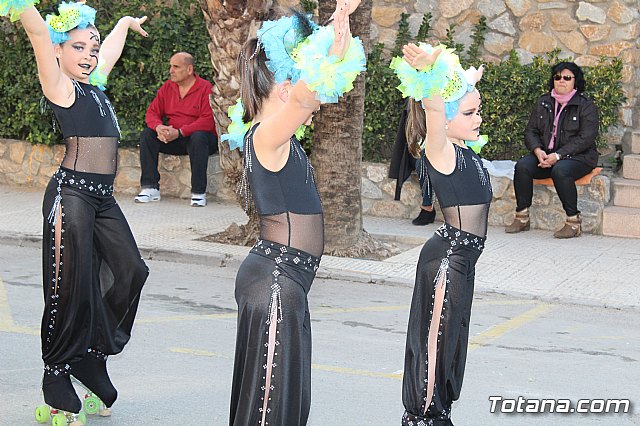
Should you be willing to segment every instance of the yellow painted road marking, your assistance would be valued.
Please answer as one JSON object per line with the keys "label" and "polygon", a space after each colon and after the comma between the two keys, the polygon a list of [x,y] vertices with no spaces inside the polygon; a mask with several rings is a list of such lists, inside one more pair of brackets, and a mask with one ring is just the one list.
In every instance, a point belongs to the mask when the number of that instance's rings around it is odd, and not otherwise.
{"label": "yellow painted road marking", "polygon": [[539,303],[530,299],[525,299],[503,300],[489,300],[481,299],[476,301],[472,301],[474,306],[480,305],[503,306],[518,305],[535,304]]}
{"label": "yellow painted road marking", "polygon": [[323,371],[326,371],[352,375],[370,377],[375,377],[393,379],[402,379],[403,375],[399,373],[386,373],[376,372],[364,370],[339,367],[317,364],[312,364],[312,369]]}
{"label": "yellow painted road marking", "polygon": [[154,317],[140,318],[135,320],[136,324],[143,323],[152,323],[169,322],[188,321],[192,321],[213,319],[217,319],[236,318],[238,313],[233,313],[218,314],[200,315],[181,315],[161,317]]}
{"label": "yellow painted road marking", "polygon": [[[373,377],[395,379],[402,379],[402,374],[394,373],[384,373],[358,369],[318,364],[312,364],[311,368],[315,370],[339,373],[343,374],[369,377]],[[224,358],[231,359],[229,355],[203,350],[184,348],[171,347],[169,350],[170,352],[186,354],[204,357],[219,358]]]}
{"label": "yellow painted road marking", "polygon": [[[532,321],[555,308],[554,306],[546,304],[540,304],[535,307],[509,320],[496,325],[471,339],[469,343],[469,350],[473,350],[501,337],[507,333],[516,329]],[[399,373],[387,373],[342,367],[318,364],[312,364],[312,369],[321,371],[334,372],[340,374],[401,380],[404,374]],[[218,357],[230,359],[231,356],[203,350],[173,347],[168,349],[172,352],[208,357]]]}
{"label": "yellow painted road marking", "polygon": [[[512,330],[522,326],[539,316],[553,309],[552,305],[540,304],[532,309],[506,322],[499,324],[472,338],[469,344],[470,351],[480,347]],[[35,328],[17,326],[13,322],[6,289],[3,281],[0,277],[0,331],[39,336],[39,329]],[[409,305],[392,305],[388,306],[372,306],[343,308],[321,307],[312,310],[313,315],[360,312],[376,312],[409,311]],[[231,319],[236,318],[237,312],[220,314],[200,315],[178,315],[174,316],[139,318],[136,322],[140,324],[218,319]],[[326,366],[326,368],[316,365],[317,369],[327,371],[344,372],[348,374],[354,374],[375,377],[397,378],[401,376],[397,374],[377,373],[351,369],[341,370],[337,367]],[[524,299],[500,301],[478,300],[475,305],[522,305],[534,303],[532,301]]]}
{"label": "yellow painted road marking", "polygon": [[[342,308],[325,307],[311,308],[311,316],[320,315],[342,313],[365,312],[374,312],[409,311],[410,305],[390,305],[388,306],[346,307]],[[147,323],[149,324],[154,323],[204,320],[236,318],[237,313],[226,313],[222,314],[186,315],[163,316],[140,318],[136,320],[136,324]],[[499,301],[493,301],[481,300],[474,302],[474,305],[500,305],[504,306],[511,305],[523,305],[537,303],[530,300],[522,299],[517,300]]]}
{"label": "yellow painted road marking", "polygon": [[25,327],[15,326],[5,327],[0,327],[0,332],[23,334],[35,336],[40,336],[40,329],[36,328]]}
{"label": "yellow painted road marking", "polygon": [[[156,323],[167,322],[190,321],[236,318],[238,313],[234,313],[199,315],[180,315],[161,317],[154,317],[140,318],[136,320],[136,324],[143,323]],[[379,312],[409,310],[409,305],[403,306],[381,306],[365,307],[343,308],[322,308],[312,309],[312,315],[317,315],[337,313],[364,312]]]}
{"label": "yellow painted road marking", "polygon": [[193,349],[184,348],[170,347],[169,350],[171,352],[178,353],[187,354],[205,357],[210,357],[231,358],[227,355],[226,355],[209,351]]}
{"label": "yellow painted road marking", "polygon": [[0,277],[0,331],[14,326],[10,309],[8,302],[7,292],[4,286],[4,281]]}
{"label": "yellow painted road marking", "polygon": [[312,316],[318,314],[318,315],[325,314],[341,313],[362,312],[381,312],[409,310],[410,306],[408,305],[400,305],[398,306],[379,306],[357,307],[334,308],[332,307],[321,307],[310,310]]}
{"label": "yellow painted road marking", "polygon": [[539,305],[507,321],[498,324],[492,327],[480,334],[470,339],[469,346],[469,350],[473,350],[479,347],[487,345],[490,342],[499,338],[505,334],[518,328],[534,320],[540,316],[556,308],[554,306],[547,304],[539,304]]}
{"label": "yellow painted road marking", "polygon": [[4,281],[0,277],[0,332],[14,333],[32,335],[40,335],[39,329],[16,326],[13,320],[10,307],[8,301],[8,297],[6,289],[4,285]]}

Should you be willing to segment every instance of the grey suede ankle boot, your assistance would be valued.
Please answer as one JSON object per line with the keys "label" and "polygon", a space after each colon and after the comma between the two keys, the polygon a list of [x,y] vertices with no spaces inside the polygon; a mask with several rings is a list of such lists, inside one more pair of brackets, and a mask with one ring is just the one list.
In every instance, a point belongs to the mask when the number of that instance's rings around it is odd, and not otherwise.
{"label": "grey suede ankle boot", "polygon": [[516,212],[515,217],[512,223],[505,228],[505,233],[517,233],[530,230],[530,220],[529,209],[525,209],[519,212]]}
{"label": "grey suede ankle boot", "polygon": [[576,215],[567,218],[563,227],[558,231],[554,233],[554,237],[557,238],[564,239],[578,237],[581,235],[581,220],[580,213]]}

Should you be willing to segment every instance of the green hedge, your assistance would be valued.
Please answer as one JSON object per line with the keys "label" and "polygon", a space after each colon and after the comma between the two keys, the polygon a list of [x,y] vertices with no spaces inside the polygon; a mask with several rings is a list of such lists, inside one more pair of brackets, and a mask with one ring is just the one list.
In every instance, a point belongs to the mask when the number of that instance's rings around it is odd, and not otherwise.
{"label": "green hedge", "polygon": [[[531,64],[521,64],[515,52],[511,52],[508,59],[498,64],[487,64],[483,79],[477,84],[482,96],[482,110],[483,123],[481,131],[489,136],[489,143],[483,148],[482,155],[489,159],[518,159],[526,150],[524,146],[524,130],[536,100],[539,96],[548,91],[547,84],[552,65],[560,61],[557,49],[542,57],[536,56]],[[400,82],[388,67],[391,57],[399,52],[398,46],[405,43],[407,39],[406,21],[408,16],[402,15],[396,44],[391,52],[386,51],[382,44],[374,45],[368,57],[367,84],[363,146],[363,152],[366,160],[377,161],[388,159],[390,150],[395,140],[400,112],[404,104],[396,88]],[[607,60],[603,58],[597,66],[583,68],[587,85],[585,94],[593,100],[600,110],[600,134],[604,134],[609,127],[618,122],[618,109],[625,100],[621,84],[622,62],[616,58]],[[479,54],[487,29],[484,17],[475,27],[471,45],[465,50],[463,46],[453,41],[455,25],[451,25],[442,43],[454,48],[459,52],[464,67],[481,65]],[[428,40],[431,16],[425,15],[416,40]],[[601,147],[606,145],[601,135],[597,144]]]}
{"label": "green hedge", "polygon": [[[488,134],[490,141],[484,149],[482,155],[489,159],[516,159],[528,151],[524,148],[524,131],[537,98],[548,91],[548,81],[553,65],[561,61],[558,57],[559,50],[554,50],[545,57],[535,57],[531,64],[521,65],[515,52],[511,52],[510,57],[499,64],[488,64],[483,77],[477,86],[482,95],[483,109],[483,118],[482,133]],[[582,67],[585,75],[586,85],[585,95],[594,101],[600,111],[600,136],[597,143],[600,148],[607,146],[603,136],[609,127],[617,123],[618,109],[625,99],[622,91],[621,82],[622,63],[619,59],[607,60],[603,58],[598,65],[591,67]]]}
{"label": "green hedge", "polygon": [[[144,125],[144,114],[157,89],[168,76],[168,61],[173,52],[185,50],[195,54],[197,72],[210,81],[214,80],[207,46],[210,41],[197,1],[184,2],[167,0],[163,2],[123,1],[95,1],[91,3],[98,11],[98,28],[104,37],[122,15],[148,15],[150,19],[145,26],[150,35],[147,39],[131,33],[122,57],[112,72],[107,93],[116,107],[123,135],[123,144],[135,144]],[[514,51],[502,64],[488,64],[483,80],[477,85],[483,96],[483,132],[489,135],[489,142],[482,154],[489,159],[517,159],[523,151],[523,131],[536,98],[545,91],[551,65],[558,60],[558,50],[544,57],[536,57],[531,64],[521,65]],[[0,136],[28,140],[35,143],[53,144],[60,137],[51,131],[50,113],[42,114],[40,110],[41,95],[32,51],[23,30],[3,19],[0,23],[1,50],[0,56]],[[389,53],[381,43],[373,45],[368,57],[363,143],[363,157],[369,161],[381,161],[389,158],[396,134],[399,117],[404,101],[396,88],[399,82],[388,66],[392,55],[401,55],[401,47],[409,40],[408,15],[402,14],[394,48]],[[620,60],[615,59],[584,69],[587,82],[587,95],[593,99],[601,113],[601,135],[610,126],[616,124],[618,108],[624,101],[620,80],[622,67]],[[465,66],[480,64],[479,54],[487,29],[485,20],[481,19],[475,28],[470,46],[466,49],[453,41],[456,26],[451,24],[444,43],[457,49]],[[426,13],[418,33],[418,41],[429,38],[431,15]],[[40,6],[42,10],[51,7],[54,2],[43,0]],[[311,131],[305,139],[306,148],[310,149]],[[310,0],[308,8],[315,7]]]}
{"label": "green hedge", "polygon": [[[123,0],[109,1],[93,0],[90,5],[97,9],[97,26],[104,39],[119,18],[126,15],[137,16],[147,15],[150,19],[143,25],[150,37],[144,38],[130,31],[122,57],[111,72],[106,93],[112,101],[117,112],[122,132],[122,144],[127,145],[136,145],[143,126],[146,109],[160,86],[169,76],[169,58],[176,51],[187,51],[195,55],[196,63],[196,73],[213,82],[213,71],[207,46],[210,41],[202,13],[196,1],[173,1],[151,2],[136,0]],[[0,23],[0,94],[0,136],[27,140],[36,143],[53,144],[61,137],[52,131],[50,109],[42,114],[40,106],[42,95],[38,81],[34,55],[25,33],[18,23],[11,24],[5,18]],[[59,2],[43,0],[38,7],[43,12]]]}

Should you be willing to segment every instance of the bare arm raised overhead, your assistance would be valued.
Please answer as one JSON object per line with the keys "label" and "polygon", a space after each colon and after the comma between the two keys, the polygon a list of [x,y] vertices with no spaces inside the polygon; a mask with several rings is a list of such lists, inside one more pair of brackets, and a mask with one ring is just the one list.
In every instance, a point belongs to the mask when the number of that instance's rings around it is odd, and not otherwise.
{"label": "bare arm raised overhead", "polygon": [[403,60],[395,57],[391,66],[398,74],[402,83],[400,88],[404,95],[412,97],[420,102],[424,110],[426,134],[417,136],[423,137],[425,141],[425,154],[435,169],[445,174],[452,173],[456,163],[454,143],[466,149],[465,140],[474,141],[479,138],[480,114],[480,97],[474,87],[483,74],[483,66],[478,70],[472,67],[466,71],[460,66],[458,57],[451,50],[441,45],[435,48],[425,44],[418,45],[411,43],[403,47]]}
{"label": "bare arm raised overhead", "polygon": [[[443,169],[449,169],[446,166],[455,162],[455,154],[451,145],[447,140],[446,131],[446,121],[445,106],[443,98],[439,93],[435,93],[429,98],[424,98],[420,101],[425,112],[426,124],[427,132],[425,138],[425,153],[435,168],[442,169],[437,166],[444,166]],[[403,55],[406,62],[414,68],[420,70],[434,64],[441,52],[441,48],[429,53],[412,43],[403,46]]]}
{"label": "bare arm raised overhead", "polygon": [[73,99],[73,89],[71,81],[68,77],[64,75],[58,63],[59,55],[55,50],[51,40],[48,27],[44,20],[36,8],[31,6],[20,15],[20,20],[33,47],[37,65],[39,79],[44,95],[53,102],[63,106],[68,98]]}
{"label": "bare arm raised overhead", "polygon": [[325,27],[319,27],[306,16],[299,13],[272,21],[265,21],[257,33],[257,38],[251,39],[245,44],[238,58],[237,67],[241,82],[241,103],[229,111],[233,122],[227,135],[223,135],[222,140],[229,140],[231,146],[243,147],[243,136],[249,123],[261,123],[253,133],[253,143],[260,162],[268,169],[274,171],[279,170],[286,162],[292,137],[302,124],[310,125],[313,113],[319,109],[321,103],[337,103],[340,96],[352,89],[354,80],[365,68],[366,59],[361,41],[351,36],[349,25],[349,12],[353,9],[348,0],[339,0],[332,24]]}
{"label": "bare arm raised overhead", "polygon": [[48,14],[45,21],[35,7],[31,6],[20,12],[20,19],[33,47],[38,68],[39,78],[44,95],[53,103],[65,107],[72,105],[75,100],[72,80],[88,83],[90,77],[100,63],[100,73],[104,81],[121,54],[128,29],[132,28],[146,37],[146,33],[140,26],[147,17],[137,19],[129,17],[122,18],[102,46],[99,33],[94,25],[95,10],[82,2],[76,3],[64,3],[60,5],[56,14]]}
{"label": "bare arm raised overhead", "polygon": [[[310,90],[308,83],[300,79],[293,85],[287,79],[277,90],[277,95],[285,103],[266,118],[261,114],[256,116],[256,121],[260,121],[261,125],[254,136],[254,141],[256,145],[256,149],[259,154],[278,151],[282,146],[286,145],[291,137],[301,125],[310,122],[313,113],[321,106],[314,91]],[[349,21],[349,0],[339,0],[336,5],[336,10],[334,14],[334,20],[331,26],[334,38],[328,53],[328,57],[334,57],[336,62],[342,61],[349,47],[351,36]]]}
{"label": "bare arm raised overhead", "polygon": [[147,19],[146,15],[140,18],[134,18],[129,16],[125,16],[119,20],[102,44],[100,49],[98,70],[106,75],[110,73],[113,67],[120,57],[124,47],[129,29],[134,31],[147,38],[148,34],[141,26]]}

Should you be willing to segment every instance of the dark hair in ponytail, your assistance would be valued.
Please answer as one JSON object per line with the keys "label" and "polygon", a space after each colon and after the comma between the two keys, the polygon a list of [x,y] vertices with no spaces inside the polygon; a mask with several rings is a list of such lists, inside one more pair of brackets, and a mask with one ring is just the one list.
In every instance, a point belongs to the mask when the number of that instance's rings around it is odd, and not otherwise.
{"label": "dark hair in ponytail", "polygon": [[412,99],[409,99],[408,104],[408,112],[405,131],[409,151],[413,157],[418,158],[420,157],[420,142],[426,138],[426,119],[424,110],[422,107],[421,103]]}
{"label": "dark hair in ponytail", "polygon": [[268,98],[275,83],[274,76],[266,65],[267,57],[262,47],[258,45],[259,42],[257,38],[252,38],[245,43],[238,58],[236,63],[237,71],[240,77],[240,94],[244,110],[243,122],[247,123],[250,122],[260,110],[264,99]]}

